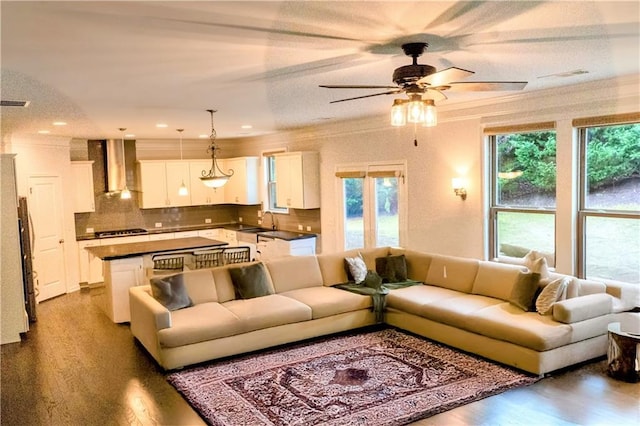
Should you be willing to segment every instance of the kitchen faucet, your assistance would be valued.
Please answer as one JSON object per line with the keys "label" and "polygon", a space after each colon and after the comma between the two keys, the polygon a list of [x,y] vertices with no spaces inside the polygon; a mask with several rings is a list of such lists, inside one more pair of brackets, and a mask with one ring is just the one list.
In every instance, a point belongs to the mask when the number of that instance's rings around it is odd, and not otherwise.
{"label": "kitchen faucet", "polygon": [[263,214],[263,222],[264,222],[266,215],[269,214],[271,218],[271,229],[275,231],[277,228],[277,223],[275,217],[271,211],[265,211]]}

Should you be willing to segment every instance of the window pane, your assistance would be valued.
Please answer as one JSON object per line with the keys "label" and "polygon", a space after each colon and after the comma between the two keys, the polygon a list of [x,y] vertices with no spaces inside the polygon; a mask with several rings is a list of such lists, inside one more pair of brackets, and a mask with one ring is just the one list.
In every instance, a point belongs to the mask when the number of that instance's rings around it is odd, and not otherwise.
{"label": "window pane", "polygon": [[530,250],[536,250],[542,252],[552,259],[555,257],[555,215],[547,213],[532,213],[510,212],[499,211],[497,214],[496,226],[498,254],[507,256],[522,257],[527,254]]}
{"label": "window pane", "polygon": [[398,178],[375,178],[376,198],[376,246],[399,246],[398,198]]}
{"label": "window pane", "polygon": [[363,209],[363,183],[364,179],[360,178],[342,178],[343,188],[345,212],[345,233],[344,237],[345,243],[345,249],[359,248],[364,246],[364,232]]}
{"label": "window pane", "polygon": [[640,220],[629,218],[620,218],[589,216],[585,217],[585,234],[586,238],[585,255],[585,275],[589,278],[606,278],[635,283],[640,283]]}
{"label": "window pane", "polygon": [[555,132],[545,131],[517,134],[496,135],[495,142],[497,175],[496,190],[496,204],[526,207],[555,207],[556,171],[556,143]]}
{"label": "window pane", "polygon": [[640,211],[640,124],[593,127],[586,129],[586,173],[585,208],[590,209],[623,210]]}

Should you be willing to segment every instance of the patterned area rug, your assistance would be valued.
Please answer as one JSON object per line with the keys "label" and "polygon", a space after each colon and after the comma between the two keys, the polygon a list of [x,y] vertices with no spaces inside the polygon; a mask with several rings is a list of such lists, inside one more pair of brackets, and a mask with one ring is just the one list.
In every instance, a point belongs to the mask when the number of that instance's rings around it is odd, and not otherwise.
{"label": "patterned area rug", "polygon": [[442,345],[392,329],[329,338],[270,351],[240,357],[170,374],[167,379],[189,402],[209,424],[217,425],[403,425],[512,388],[534,383],[538,378],[452,349]]}

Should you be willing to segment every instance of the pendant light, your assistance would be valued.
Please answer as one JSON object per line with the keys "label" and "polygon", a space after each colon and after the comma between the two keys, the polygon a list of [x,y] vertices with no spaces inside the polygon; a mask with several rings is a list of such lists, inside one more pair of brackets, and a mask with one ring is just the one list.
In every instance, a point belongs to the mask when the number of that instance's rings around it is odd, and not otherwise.
{"label": "pendant light", "polygon": [[232,175],[235,173],[231,168],[225,174],[219,167],[216,160],[216,152],[219,148],[215,145],[216,133],[214,126],[213,115],[217,110],[207,109],[211,116],[211,127],[210,144],[206,152],[211,152],[212,163],[210,171],[203,170],[200,178],[204,185],[213,188],[218,188],[224,186]]}
{"label": "pendant light", "polygon": [[[120,194],[120,198],[123,199],[131,199],[131,193],[127,186],[126,181],[126,165],[123,161],[123,167],[125,171],[125,184],[123,189]],[[123,153],[124,151],[124,144],[125,134],[126,128],[119,128],[119,129],[122,133],[122,137]]]}
{"label": "pendant light", "polygon": [[[188,196],[189,194],[188,189],[185,184],[184,182],[184,178],[183,177],[181,185],[178,190],[178,195],[181,196]],[[182,139],[182,133],[185,129],[175,129],[179,132],[180,136],[180,158],[181,162],[183,160]]]}

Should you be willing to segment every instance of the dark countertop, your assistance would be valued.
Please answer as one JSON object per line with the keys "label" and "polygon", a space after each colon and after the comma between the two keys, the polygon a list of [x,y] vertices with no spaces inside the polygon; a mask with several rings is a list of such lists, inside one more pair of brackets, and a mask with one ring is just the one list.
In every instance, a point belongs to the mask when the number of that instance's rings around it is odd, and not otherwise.
{"label": "dark countertop", "polygon": [[258,237],[263,236],[269,238],[274,238],[289,241],[304,239],[312,238],[316,238],[318,236],[315,234],[307,234],[289,231],[284,231],[277,230],[273,231],[258,232]]}
{"label": "dark countertop", "polygon": [[85,248],[91,253],[98,258],[106,261],[139,256],[153,253],[197,249],[208,247],[214,247],[227,245],[226,242],[200,237],[192,237],[188,238],[182,238],[167,240],[152,241],[133,243],[106,245]]}

